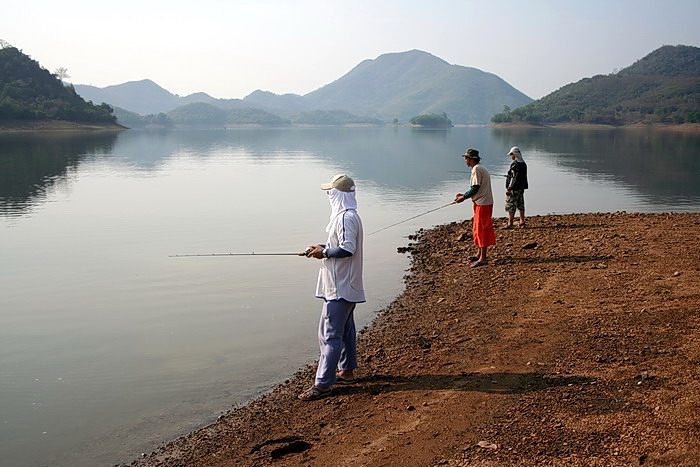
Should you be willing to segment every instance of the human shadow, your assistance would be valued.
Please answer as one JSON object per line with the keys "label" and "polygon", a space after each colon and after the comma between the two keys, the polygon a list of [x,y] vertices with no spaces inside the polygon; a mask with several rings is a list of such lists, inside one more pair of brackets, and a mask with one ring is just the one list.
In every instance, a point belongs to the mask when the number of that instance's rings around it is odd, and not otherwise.
{"label": "human shadow", "polygon": [[524,264],[536,264],[559,263],[574,263],[597,262],[612,260],[615,257],[608,255],[594,255],[590,256],[586,255],[563,255],[565,256],[547,257],[511,257],[499,258],[494,261],[494,264],[499,265],[523,263]]}
{"label": "human shadow", "polygon": [[400,376],[394,375],[372,375],[362,378],[358,378],[354,383],[344,386],[336,386],[333,391],[339,394],[369,393],[375,395],[382,393],[401,391],[430,390],[445,390],[509,394],[519,394],[542,390],[555,387],[586,384],[594,381],[593,378],[582,376],[549,376],[539,373],[480,373],[476,372],[453,375],[442,374],[432,375]]}

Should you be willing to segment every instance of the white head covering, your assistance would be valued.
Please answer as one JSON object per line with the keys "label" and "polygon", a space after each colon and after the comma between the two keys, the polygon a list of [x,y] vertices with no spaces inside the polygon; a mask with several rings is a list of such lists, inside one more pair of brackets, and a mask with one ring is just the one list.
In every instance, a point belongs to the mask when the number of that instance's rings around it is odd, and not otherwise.
{"label": "white head covering", "polygon": [[357,206],[356,196],[354,191],[348,192],[341,191],[334,188],[327,191],[331,208],[331,212],[328,224],[326,228],[326,232],[329,232],[336,217],[347,210],[351,209],[356,210]]}
{"label": "white head covering", "polygon": [[523,163],[524,163],[523,157],[522,156],[519,147],[515,146],[510,149],[508,155],[514,155],[516,159],[516,161]]}

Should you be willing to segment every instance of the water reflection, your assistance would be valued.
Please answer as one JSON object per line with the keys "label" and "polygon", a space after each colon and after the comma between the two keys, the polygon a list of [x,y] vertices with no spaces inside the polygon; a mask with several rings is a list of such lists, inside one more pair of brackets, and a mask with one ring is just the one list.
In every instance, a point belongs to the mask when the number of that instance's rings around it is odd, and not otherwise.
{"label": "water reflection", "polygon": [[700,200],[700,185],[697,180],[700,175],[700,139],[698,135],[635,128],[631,129],[576,130],[558,129],[525,130],[511,129],[494,129],[492,135],[503,147],[515,142],[530,151],[546,153],[551,163],[584,177],[592,179],[594,190],[596,183],[607,182],[632,187],[650,204],[697,204]]}
{"label": "water reflection", "polygon": [[52,187],[66,183],[69,174],[75,172],[83,159],[100,154],[109,154],[118,135],[111,133],[69,134],[52,134],[37,136],[33,134],[3,135],[0,139],[0,216],[21,215],[33,205],[46,201],[46,194]]}
{"label": "water reflection", "polygon": [[479,148],[486,164],[494,174],[504,172],[509,162],[504,154],[508,147],[518,144],[527,157],[537,152],[546,157],[546,163],[590,179],[595,184],[602,181],[633,188],[650,204],[697,203],[700,199],[700,184],[696,183],[700,172],[700,136],[640,129],[588,131],[575,130],[459,128],[443,131],[426,131],[386,128],[308,128],[304,129],[273,129],[145,132],[131,131],[118,134],[14,135],[0,137],[0,216],[22,215],[31,206],[46,202],[46,193],[58,184],[66,183],[68,177],[87,158],[108,156],[113,163],[144,171],[159,170],[172,156],[205,157],[222,154],[243,154],[256,164],[266,164],[278,158],[298,158],[309,157],[326,162],[391,192],[425,193],[444,181],[458,177],[454,171],[462,169],[460,155],[467,146]]}

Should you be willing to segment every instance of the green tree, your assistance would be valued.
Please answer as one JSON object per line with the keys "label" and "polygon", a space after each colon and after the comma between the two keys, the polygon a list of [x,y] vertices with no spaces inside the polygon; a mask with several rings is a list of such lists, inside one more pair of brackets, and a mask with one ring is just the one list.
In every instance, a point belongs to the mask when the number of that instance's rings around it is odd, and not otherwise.
{"label": "green tree", "polygon": [[449,128],[453,126],[452,122],[449,118],[446,113],[443,112],[442,114],[436,114],[434,113],[418,115],[410,119],[411,124],[427,128]]}

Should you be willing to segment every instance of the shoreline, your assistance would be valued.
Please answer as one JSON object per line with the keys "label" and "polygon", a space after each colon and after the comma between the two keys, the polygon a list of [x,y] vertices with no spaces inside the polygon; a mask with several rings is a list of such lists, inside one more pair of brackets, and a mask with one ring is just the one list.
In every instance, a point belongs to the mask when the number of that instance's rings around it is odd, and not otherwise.
{"label": "shoreline", "polygon": [[531,216],[527,229],[498,230],[489,266],[470,270],[466,256],[472,249],[469,221],[455,222],[417,233],[418,241],[407,246],[413,260],[404,291],[358,336],[359,372],[356,384],[336,387],[334,396],[314,402],[296,401],[296,394],[311,383],[314,367],[308,364],[283,383],[245,405],[221,415],[216,422],[170,442],[131,464],[135,466],[260,465],[400,465],[410,458],[414,465],[550,464],[571,465],[649,463],[696,465],[700,460],[700,428],[693,415],[700,411],[700,294],[700,213],[652,214],[593,214]]}
{"label": "shoreline", "polygon": [[639,123],[620,125],[577,123],[537,124],[521,122],[515,123],[492,123],[487,127],[497,129],[550,129],[573,130],[603,130],[626,129],[638,129],[668,131],[687,133],[700,133],[700,123],[669,124],[663,123],[653,123],[649,124]]}
{"label": "shoreline", "polygon": [[0,121],[0,134],[9,133],[24,133],[39,132],[43,133],[54,132],[83,132],[112,131],[122,131],[130,129],[119,124],[95,124],[56,120],[22,121],[15,120],[11,121]]}
{"label": "shoreline", "polygon": [[[147,126],[142,128],[130,128],[117,123],[112,125],[95,124],[63,121],[36,121],[30,122],[18,121],[0,122],[0,134],[17,133],[82,132],[113,131],[135,130],[152,131],[168,130],[172,131],[200,129],[205,130],[288,129],[351,128],[408,128],[418,130],[427,130],[448,131],[452,127],[426,127],[417,125],[403,124],[396,125],[389,123],[383,125],[375,124],[343,124],[339,125],[307,124],[273,125],[251,124],[227,125],[222,127],[182,126],[167,127],[156,125]],[[700,134],[700,124],[693,123],[687,124],[631,124],[618,126],[601,124],[584,124],[574,123],[556,124],[500,123],[498,124],[455,124],[453,128],[480,127],[485,127],[493,129],[511,129],[515,130],[540,129],[575,130],[596,131],[622,129],[637,129],[665,131],[693,134]]]}

